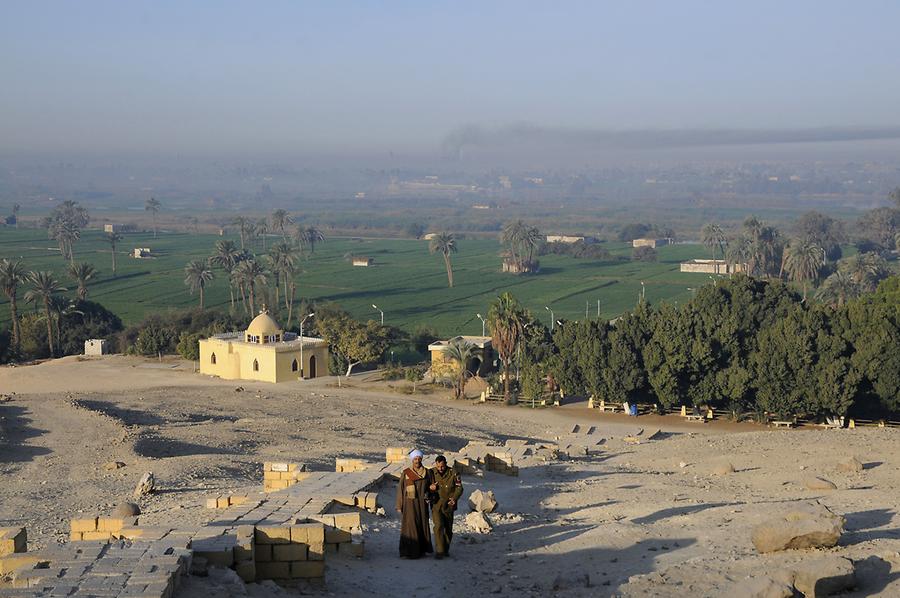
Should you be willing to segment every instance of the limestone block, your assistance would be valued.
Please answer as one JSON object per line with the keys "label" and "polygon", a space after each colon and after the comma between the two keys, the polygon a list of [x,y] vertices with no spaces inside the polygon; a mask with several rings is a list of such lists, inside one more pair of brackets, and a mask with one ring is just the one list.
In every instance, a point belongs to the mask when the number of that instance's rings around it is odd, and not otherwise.
{"label": "limestone block", "polygon": [[25,527],[8,527],[6,528],[0,528],[0,556],[10,555],[9,554],[26,552],[27,546],[27,533]]}
{"label": "limestone block", "polygon": [[256,562],[256,579],[289,579],[291,575],[290,574],[291,563],[285,562],[271,562]]}
{"label": "limestone block", "polygon": [[92,532],[97,530],[97,517],[92,518],[74,519],[70,521],[70,528],[72,532]]}
{"label": "limestone block", "polygon": [[480,490],[475,490],[470,495],[468,501],[469,506],[472,511],[477,511],[485,513],[491,513],[495,511],[497,507],[497,503],[493,491],[491,490],[484,492]]}
{"label": "limestone block", "polygon": [[835,555],[829,555],[825,557],[802,563],[794,567],[794,586],[807,598],[814,598],[839,594],[851,589],[856,585],[856,581],[853,563],[849,559]]}
{"label": "limestone block", "polygon": [[273,545],[273,561],[306,561],[308,557],[308,545],[300,543],[291,543],[293,544],[277,545]]}
{"label": "limestone block", "polygon": [[781,513],[770,518],[754,527],[751,538],[754,545],[759,552],[763,553],[789,549],[798,549],[832,547],[836,545],[843,531],[844,518],[835,514],[822,505],[801,503],[787,508]]}
{"label": "limestone block", "polygon": [[291,526],[257,526],[255,533],[255,544],[287,544],[291,542]]}

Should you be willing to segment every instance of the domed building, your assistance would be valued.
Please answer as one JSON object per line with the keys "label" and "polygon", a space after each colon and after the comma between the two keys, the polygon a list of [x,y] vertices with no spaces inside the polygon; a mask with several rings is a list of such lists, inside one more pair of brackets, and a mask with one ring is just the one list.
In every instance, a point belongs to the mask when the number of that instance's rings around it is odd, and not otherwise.
{"label": "domed building", "polygon": [[245,331],[220,334],[199,341],[200,353],[200,372],[230,380],[251,380],[277,382],[311,378],[327,374],[328,346],[324,339],[305,336],[301,339],[295,333],[285,332],[264,308],[250,323]]}

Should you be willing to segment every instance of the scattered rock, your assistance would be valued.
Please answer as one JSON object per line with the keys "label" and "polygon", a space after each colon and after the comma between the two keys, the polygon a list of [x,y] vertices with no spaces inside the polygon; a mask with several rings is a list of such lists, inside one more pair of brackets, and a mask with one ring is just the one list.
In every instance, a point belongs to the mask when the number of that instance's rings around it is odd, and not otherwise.
{"label": "scattered rock", "polygon": [[864,467],[860,461],[854,457],[850,457],[845,460],[840,462],[837,467],[839,471],[852,473],[859,472],[863,471]]}
{"label": "scattered rock", "polygon": [[578,588],[582,587],[587,588],[591,587],[589,574],[586,573],[580,576],[564,575],[561,574],[556,576],[552,584],[552,589],[555,591]]}
{"label": "scattered rock", "polygon": [[484,513],[491,513],[495,511],[498,505],[493,491],[489,489],[486,493],[480,490],[476,490],[469,495],[468,503],[471,510]]}
{"label": "scattered rock", "polygon": [[688,464],[688,463],[683,461],[679,462],[679,468],[684,468],[688,466]]}
{"label": "scattered rock", "polygon": [[810,490],[833,490],[837,488],[834,483],[826,479],[818,477],[808,479],[805,483],[806,488]]}
{"label": "scattered rock", "polygon": [[735,472],[734,466],[729,462],[724,462],[726,463],[721,463],[713,467],[712,471],[713,475],[722,476],[728,475]]}
{"label": "scattered rock", "polygon": [[753,577],[745,580],[736,585],[729,594],[734,598],[792,598],[795,594],[793,586],[782,581],[773,579],[769,577]]}
{"label": "scattered rock", "polygon": [[762,553],[793,549],[832,547],[836,545],[843,531],[844,517],[835,514],[819,503],[809,504],[800,503],[792,507],[754,527],[751,539],[756,549]]}
{"label": "scattered rock", "polygon": [[126,466],[125,462],[115,461],[111,461],[113,462],[108,462],[103,465],[104,470],[110,471],[118,469]]}
{"label": "scattered rock", "polygon": [[112,514],[115,517],[125,518],[126,517],[134,517],[141,514],[141,510],[137,504],[129,502],[122,502],[114,510]]}
{"label": "scattered rock", "polygon": [[243,392],[244,390],[245,389],[241,386],[239,386],[234,389],[236,393],[237,392]]}
{"label": "scattered rock", "polygon": [[151,494],[155,489],[155,479],[152,472],[148,472],[143,475],[135,488],[133,495],[136,498]]}
{"label": "scattered rock", "polygon": [[484,513],[476,511],[473,511],[468,514],[465,519],[466,525],[473,531],[477,533],[490,533],[493,527],[490,521]]}
{"label": "scattered rock", "polygon": [[853,563],[849,559],[835,555],[830,555],[815,560],[801,563],[794,569],[794,587],[801,592],[807,598],[814,598],[838,594],[855,587],[856,581]]}

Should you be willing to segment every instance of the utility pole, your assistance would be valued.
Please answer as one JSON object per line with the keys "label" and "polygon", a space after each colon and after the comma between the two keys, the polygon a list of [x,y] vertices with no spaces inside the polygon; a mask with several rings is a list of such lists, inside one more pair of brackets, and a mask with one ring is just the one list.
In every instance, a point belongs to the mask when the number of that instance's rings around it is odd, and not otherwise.
{"label": "utility pole", "polygon": [[304,374],[304,366],[303,347],[304,343],[303,334],[303,326],[306,320],[311,317],[314,317],[315,313],[308,313],[300,322],[299,328],[300,336],[300,378],[302,381]]}
{"label": "utility pole", "polygon": [[555,319],[553,310],[547,306],[544,308],[550,312],[551,319],[551,323],[550,330],[551,332],[555,329],[554,328]]}
{"label": "utility pole", "polygon": [[601,303],[600,299],[597,299],[597,317],[599,321],[601,314]]}

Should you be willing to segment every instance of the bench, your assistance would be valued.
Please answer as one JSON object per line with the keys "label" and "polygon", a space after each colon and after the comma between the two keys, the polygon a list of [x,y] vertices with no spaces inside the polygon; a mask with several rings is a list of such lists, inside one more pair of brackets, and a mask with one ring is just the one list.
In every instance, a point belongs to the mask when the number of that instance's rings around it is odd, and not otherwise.
{"label": "bench", "polygon": [[693,422],[697,422],[704,423],[707,421],[705,416],[697,414],[688,414],[683,416],[686,421]]}
{"label": "bench", "polygon": [[791,428],[795,426],[795,421],[779,420],[774,420],[770,423],[777,428],[782,427],[786,427]]}

